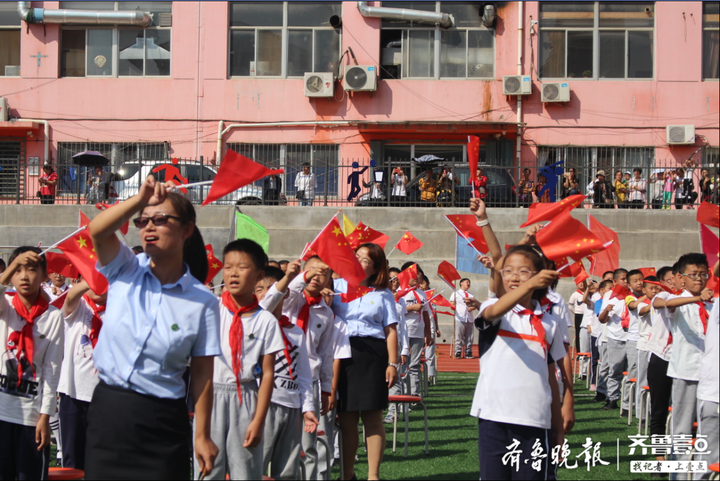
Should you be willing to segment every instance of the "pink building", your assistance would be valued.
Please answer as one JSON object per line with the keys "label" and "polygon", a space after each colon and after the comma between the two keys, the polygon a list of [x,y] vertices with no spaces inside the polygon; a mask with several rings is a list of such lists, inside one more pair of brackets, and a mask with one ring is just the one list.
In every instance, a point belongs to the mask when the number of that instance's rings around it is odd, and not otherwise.
{"label": "pink building", "polygon": [[[357,160],[362,167],[374,159],[380,167],[432,153],[456,165],[467,161],[467,135],[481,138],[480,162],[503,167],[538,166],[561,160],[579,169],[588,182],[598,170],[682,165],[691,156],[699,165],[717,164],[719,139],[718,122],[718,2],[693,2],[235,2],[0,2],[0,98],[0,153],[0,203],[35,195],[38,163],[48,161],[63,169],[75,152],[98,149],[111,159],[113,172],[139,159],[147,163],[175,157],[216,162],[229,147],[262,162],[286,167],[285,187],[290,198],[293,176],[302,162],[309,161],[332,198],[345,197],[347,171],[334,168]],[[69,185],[83,174],[66,168]],[[410,10],[399,20],[399,7]],[[76,11],[64,16],[57,9]]]}

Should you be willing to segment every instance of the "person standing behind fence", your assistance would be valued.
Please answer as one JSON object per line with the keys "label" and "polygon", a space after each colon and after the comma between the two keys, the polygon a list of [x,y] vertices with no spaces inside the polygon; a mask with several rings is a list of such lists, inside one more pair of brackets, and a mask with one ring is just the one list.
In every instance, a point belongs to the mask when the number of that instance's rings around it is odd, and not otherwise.
{"label": "person standing behind fence", "polygon": [[523,170],[523,177],[520,181],[518,186],[518,190],[520,197],[520,206],[528,206],[533,203],[533,198],[534,182],[530,178],[531,171],[528,167]]}
{"label": "person standing behind fence", "polygon": [[647,185],[646,180],[641,177],[642,173],[642,168],[635,168],[633,171],[634,177],[629,182],[628,188],[629,194],[629,208],[636,209],[642,209],[646,201],[646,197]]}
{"label": "person standing behind fence", "polygon": [[282,179],[279,175],[271,174],[263,179],[263,200],[265,205],[278,205],[280,202],[280,198],[282,190]]}
{"label": "person standing behind fence", "polygon": [[402,168],[398,167],[393,170],[392,179],[392,199],[394,203],[399,203],[405,200],[407,194],[406,189],[407,177],[406,177]]}
{"label": "person standing behind fence", "polygon": [[594,206],[597,208],[613,208],[613,200],[612,187],[610,183],[606,181],[605,172],[604,170],[599,170],[596,175],[596,179],[593,183],[593,196]]}
{"label": "person standing behind fence", "polygon": [[302,165],[302,171],[298,173],[295,179],[296,197],[300,206],[312,206],[315,195],[315,191],[317,188],[317,180],[315,174],[311,172],[311,166],[309,162],[304,162]]}
{"label": "person standing behind fence", "polygon": [[41,204],[55,204],[56,187],[58,180],[58,176],[53,167],[49,164],[45,164],[43,167],[43,174],[38,181],[41,186],[38,192],[41,200]]}
{"label": "person standing behind fence", "polygon": [[427,167],[425,171],[425,176],[420,178],[418,182],[419,188],[421,193],[420,198],[424,206],[434,206],[435,200],[436,200],[438,183],[434,178],[433,174],[432,167]]}
{"label": "person standing behind fence", "polygon": [[95,166],[94,171],[88,175],[87,185],[90,187],[87,198],[87,204],[91,204],[93,205],[99,202],[106,200],[105,187],[107,185],[106,174],[101,166]]}

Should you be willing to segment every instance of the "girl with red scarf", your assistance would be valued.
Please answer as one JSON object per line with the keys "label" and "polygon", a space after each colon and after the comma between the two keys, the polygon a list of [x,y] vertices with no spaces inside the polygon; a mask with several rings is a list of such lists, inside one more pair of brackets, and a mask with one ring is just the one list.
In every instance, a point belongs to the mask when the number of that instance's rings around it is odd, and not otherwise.
{"label": "girl with red scarf", "polygon": [[[50,456],[50,435],[49,418],[56,413],[56,392],[63,354],[63,326],[60,311],[49,305],[47,296],[40,287],[47,274],[45,257],[40,256],[40,249],[25,246],[17,248],[11,255],[9,267],[0,276],[0,341],[4,343],[0,365],[0,479],[47,479]],[[6,295],[5,291],[11,281],[17,292],[13,296]]]}

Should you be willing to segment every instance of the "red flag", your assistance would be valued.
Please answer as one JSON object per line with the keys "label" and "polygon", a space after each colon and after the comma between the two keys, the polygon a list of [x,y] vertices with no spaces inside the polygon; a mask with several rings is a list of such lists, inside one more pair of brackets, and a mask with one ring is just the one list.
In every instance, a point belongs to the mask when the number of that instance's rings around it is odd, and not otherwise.
{"label": "red flag", "polygon": [[430,289],[426,291],[424,291],[427,298],[428,299],[432,299],[432,298],[434,294],[436,289]]}
{"label": "red flag", "polygon": [[418,276],[417,268],[417,264],[412,264],[411,266],[400,272],[397,276],[401,289],[408,289],[410,280],[417,280]]}
{"label": "red flag", "polygon": [[90,221],[90,219],[81,211],[79,211],[79,221],[78,228],[83,227],[89,225]]}
{"label": "red flag", "polygon": [[612,245],[601,252],[594,255],[595,261],[591,267],[591,274],[599,276],[608,271],[613,271],[619,268],[620,245],[617,233],[611,229],[606,227],[591,215],[588,215],[588,226],[591,232],[597,236],[603,244],[614,240]]}
{"label": "red flag", "polygon": [[433,299],[432,298],[431,304],[441,307],[448,307],[452,309],[453,310],[455,310],[455,307],[441,294],[440,294]]}
{"label": "red flag", "polygon": [[632,294],[632,293],[629,289],[621,285],[617,284],[612,290],[612,295],[611,293],[610,300],[615,298],[623,300]]}
{"label": "red flag", "polygon": [[453,284],[454,281],[462,279],[458,272],[453,265],[446,261],[442,261],[438,266],[437,275],[443,280],[451,287],[455,290],[455,286]]}
{"label": "red flag", "polygon": [[338,222],[336,217],[333,217],[323,230],[322,230],[308,248],[315,252],[322,260],[342,278],[346,280],[349,285],[359,285],[365,279],[366,275],[349,244]]}
{"label": "red flag", "polygon": [[202,205],[204,206],[224,196],[269,175],[284,173],[284,169],[269,169],[229,149],[223,159],[219,169],[210,188],[208,195]]}
{"label": "red flag", "polygon": [[656,269],[652,267],[647,267],[649,268],[639,268],[643,275],[643,279],[651,276],[656,276]]}
{"label": "red flag", "polygon": [[489,249],[488,248],[481,227],[477,226],[477,218],[471,214],[469,215],[446,215],[445,217],[453,226],[458,234],[470,242],[470,239],[473,239],[472,246],[481,253],[487,253]]}
{"label": "red flag", "polygon": [[365,295],[373,290],[373,289],[369,287],[359,286],[353,286],[347,285],[347,293],[340,294],[341,301],[344,303],[348,303]]}
{"label": "red flag", "polygon": [[591,254],[597,253],[608,247],[579,221],[571,217],[568,212],[556,218],[536,234],[538,244],[547,258],[554,260],[564,257],[569,257],[575,260],[579,260]]}
{"label": "red flag", "polygon": [[[718,277],[714,276],[712,272],[709,272],[710,276],[705,287],[713,291],[714,297],[716,297],[717,298],[720,294],[720,281]],[[719,301],[714,301],[717,302]]]}
{"label": "red flag", "polygon": [[[479,158],[479,150],[480,144],[478,136],[472,136],[468,136],[467,152],[470,174],[470,182],[477,180],[477,174]],[[479,193],[473,185],[473,198],[479,198]]]}
{"label": "red flag", "polygon": [[417,289],[417,285],[412,287],[408,287],[404,289],[400,288],[395,292],[394,296],[396,301],[403,297],[409,293]]}
{"label": "red flag", "polygon": [[310,243],[306,243],[301,260],[303,261],[307,261],[308,260],[312,257],[317,256],[319,257],[317,253],[313,250],[310,247]]}
{"label": "red flag", "polygon": [[79,273],[78,269],[73,265],[68,257],[62,254],[47,252],[45,254],[47,265],[47,273],[57,273],[68,278],[75,279],[78,277]]}
{"label": "red flag", "polygon": [[57,308],[57,309],[61,309],[63,308],[66,297],[70,289],[67,289],[65,292],[49,303],[51,305]]}
{"label": "red flag", "polygon": [[585,270],[584,266],[581,260],[569,265],[568,269],[573,277],[575,277],[575,281],[576,285],[580,285],[583,281],[590,277]]}
{"label": "red flag", "polygon": [[101,294],[106,292],[108,288],[108,283],[105,277],[95,269],[97,258],[90,236],[86,229],[77,234],[58,245],[58,247],[70,260],[88,284],[91,290],[97,294]]}
{"label": "red flag", "polygon": [[389,240],[388,236],[382,233],[364,225],[361,222],[354,231],[346,236],[352,248],[355,249],[360,245],[364,243],[374,243],[380,246],[384,250],[386,245]]}
{"label": "red flag", "polygon": [[[102,211],[113,207],[119,204],[114,204],[96,203],[96,208]],[[122,225],[120,229],[120,230],[123,235],[127,235],[129,228],[129,221],[128,221]]]}
{"label": "red flag", "polygon": [[424,244],[416,238],[408,231],[406,231],[398,242],[395,247],[407,255],[411,254],[423,246]]}
{"label": "red flag", "polygon": [[570,263],[567,257],[561,257],[554,260],[556,269],[559,273],[559,277],[573,277],[570,272],[565,268],[568,268]]}
{"label": "red flag", "polygon": [[718,262],[718,253],[720,250],[720,241],[716,235],[707,227],[703,224],[699,224],[700,236],[700,240],[702,252],[706,255],[710,269]]}
{"label": "red flag", "polygon": [[720,228],[720,206],[704,201],[700,206],[697,211],[696,220],[700,223],[711,227]]}
{"label": "red flag", "polygon": [[221,271],[223,267],[223,263],[218,259],[214,255],[213,248],[211,244],[205,245],[207,255],[208,263],[208,274],[205,283],[206,284],[212,281],[217,274],[217,273]]}
{"label": "red flag", "polygon": [[586,197],[584,194],[573,195],[554,203],[534,203],[529,207],[527,221],[519,227],[523,228],[542,221],[551,221],[564,213],[569,212],[583,203]]}

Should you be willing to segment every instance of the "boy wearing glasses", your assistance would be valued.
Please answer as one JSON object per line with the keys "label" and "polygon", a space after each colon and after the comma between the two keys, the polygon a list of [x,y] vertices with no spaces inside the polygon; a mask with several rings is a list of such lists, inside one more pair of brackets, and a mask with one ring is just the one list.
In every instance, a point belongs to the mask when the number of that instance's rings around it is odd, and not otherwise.
{"label": "boy wearing glasses", "polygon": [[[672,421],[672,435],[692,435],[693,424],[697,413],[697,392],[701,361],[705,348],[705,338],[712,308],[712,290],[706,288],[708,273],[708,263],[705,254],[690,253],[682,256],[678,262],[678,270],[683,277],[685,289],[679,296],[669,299],[665,305],[669,312],[673,347],[668,367],[668,376],[673,378],[672,399],[673,412]],[[688,455],[673,453],[673,460],[688,460]]]}

